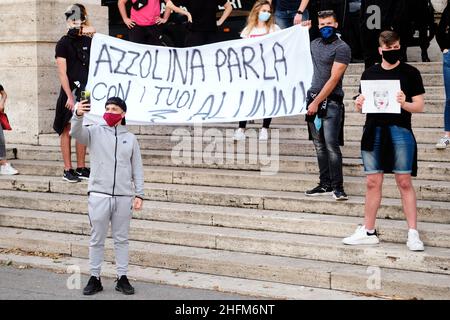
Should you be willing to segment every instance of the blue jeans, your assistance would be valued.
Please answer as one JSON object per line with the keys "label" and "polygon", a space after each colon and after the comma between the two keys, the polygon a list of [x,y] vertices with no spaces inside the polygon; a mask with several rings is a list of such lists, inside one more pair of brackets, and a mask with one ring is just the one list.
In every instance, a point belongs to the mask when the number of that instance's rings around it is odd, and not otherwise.
{"label": "blue jeans", "polygon": [[[409,174],[412,172],[415,150],[415,143],[414,138],[410,130],[396,126],[389,126],[393,148],[394,158],[394,163],[393,172],[397,174]],[[377,126],[375,134],[374,148],[373,151],[362,151],[362,158],[364,166],[364,170],[366,174],[384,173],[381,164],[381,128]]]}
{"label": "blue jeans", "polygon": [[445,87],[446,99],[444,115],[444,121],[445,131],[450,132],[450,51],[445,54],[443,54],[443,67],[444,83]]}
{"label": "blue jeans", "polygon": [[313,122],[308,122],[308,124],[316,151],[320,173],[320,185],[327,187],[330,186],[335,190],[343,190],[342,154],[340,149],[339,138],[343,117],[343,105],[333,101],[329,101],[327,107],[327,114],[322,120],[322,127],[318,132]]}
{"label": "blue jeans", "polygon": [[[288,10],[284,11],[275,11],[275,22],[281,29],[285,29],[290,27],[293,26],[294,19],[296,14],[297,14],[297,11],[291,11]],[[305,10],[302,16],[303,17],[303,21],[309,20],[309,15],[308,10]]]}

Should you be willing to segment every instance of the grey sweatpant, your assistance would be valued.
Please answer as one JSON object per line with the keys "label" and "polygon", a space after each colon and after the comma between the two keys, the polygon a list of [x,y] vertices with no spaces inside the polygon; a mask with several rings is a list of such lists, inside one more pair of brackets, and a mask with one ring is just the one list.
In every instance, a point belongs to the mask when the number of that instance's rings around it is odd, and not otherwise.
{"label": "grey sweatpant", "polygon": [[116,266],[118,276],[126,275],[128,270],[128,237],[130,224],[132,213],[133,197],[102,197],[95,195],[89,195],[88,202],[89,217],[91,225],[91,236],[89,250],[90,267],[92,276],[100,277],[101,268],[104,258],[104,245],[107,235],[109,227],[109,223],[111,220],[112,237],[114,241],[114,246]]}
{"label": "grey sweatpant", "polygon": [[5,160],[6,158],[6,151],[5,138],[4,134],[3,129],[0,124],[0,160]]}

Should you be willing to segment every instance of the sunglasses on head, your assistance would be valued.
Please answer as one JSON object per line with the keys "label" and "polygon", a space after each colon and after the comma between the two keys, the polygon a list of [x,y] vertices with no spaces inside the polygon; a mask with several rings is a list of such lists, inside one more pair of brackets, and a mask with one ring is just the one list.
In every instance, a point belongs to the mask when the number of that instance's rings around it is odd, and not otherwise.
{"label": "sunglasses on head", "polygon": [[319,11],[318,13],[318,17],[321,18],[330,16],[334,15],[334,11],[332,10],[325,10],[323,11]]}

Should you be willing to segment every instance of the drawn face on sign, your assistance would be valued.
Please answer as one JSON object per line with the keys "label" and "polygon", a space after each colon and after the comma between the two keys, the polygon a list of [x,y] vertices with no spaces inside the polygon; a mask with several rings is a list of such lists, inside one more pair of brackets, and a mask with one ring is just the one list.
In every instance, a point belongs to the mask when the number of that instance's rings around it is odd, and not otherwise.
{"label": "drawn face on sign", "polygon": [[377,109],[382,110],[387,108],[389,104],[389,92],[385,90],[380,90],[382,91],[374,91],[373,96],[374,94],[374,105]]}

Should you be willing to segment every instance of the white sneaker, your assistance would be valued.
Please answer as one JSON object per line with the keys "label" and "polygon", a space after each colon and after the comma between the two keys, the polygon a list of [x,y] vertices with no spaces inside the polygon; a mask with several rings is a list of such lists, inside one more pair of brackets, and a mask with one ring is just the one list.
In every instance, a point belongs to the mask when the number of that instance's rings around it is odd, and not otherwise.
{"label": "white sneaker", "polygon": [[409,229],[408,233],[408,237],[407,244],[408,248],[412,251],[424,251],[424,245],[422,241],[420,239],[418,231],[414,229]]}
{"label": "white sneaker", "polygon": [[264,141],[268,140],[268,130],[265,128],[261,128],[259,135],[259,140]]}
{"label": "white sneaker", "polygon": [[365,245],[378,244],[379,240],[376,233],[372,235],[368,235],[367,231],[364,225],[362,226],[358,226],[354,233],[350,236],[342,240],[343,243],[349,245]]}
{"label": "white sneaker", "polygon": [[236,130],[233,137],[233,140],[240,141],[245,140],[246,136],[245,137],[244,129],[240,128]]}
{"label": "white sneaker", "polygon": [[9,163],[5,163],[7,164],[0,166],[0,174],[3,175],[14,175],[18,174],[18,171],[12,167]]}
{"label": "white sneaker", "polygon": [[445,136],[441,138],[436,145],[436,149],[446,149],[446,148],[450,143],[450,137],[447,137]]}

